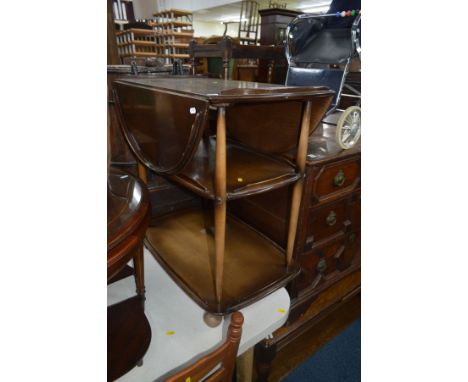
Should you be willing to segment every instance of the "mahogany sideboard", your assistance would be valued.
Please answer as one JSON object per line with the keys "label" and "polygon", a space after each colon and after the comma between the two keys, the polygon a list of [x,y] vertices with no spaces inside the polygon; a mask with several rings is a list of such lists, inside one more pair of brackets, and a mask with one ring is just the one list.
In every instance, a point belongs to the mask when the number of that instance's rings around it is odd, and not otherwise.
{"label": "mahogany sideboard", "polygon": [[[350,150],[341,150],[335,143],[335,130],[333,126],[324,124],[315,131],[309,141],[305,186],[302,200],[298,232],[296,238],[294,257],[301,268],[301,273],[289,286],[288,291],[292,299],[290,314],[286,325],[273,333],[272,337],[263,341],[256,346],[255,359],[258,381],[267,381],[269,373],[277,351],[298,337],[338,307],[343,302],[360,292],[360,142]],[[232,207],[235,214],[281,245],[285,245],[289,207],[287,202],[289,189],[279,189],[267,194],[255,196],[234,202]]]}

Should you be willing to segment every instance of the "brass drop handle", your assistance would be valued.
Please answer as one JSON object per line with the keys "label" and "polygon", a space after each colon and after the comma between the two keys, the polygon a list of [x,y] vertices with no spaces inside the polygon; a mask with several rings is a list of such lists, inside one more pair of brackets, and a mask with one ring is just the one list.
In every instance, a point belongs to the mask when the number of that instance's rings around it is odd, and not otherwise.
{"label": "brass drop handle", "polygon": [[335,176],[333,182],[336,187],[339,187],[343,185],[346,179],[343,169],[342,171],[341,168]]}
{"label": "brass drop handle", "polygon": [[336,214],[332,209],[328,215],[326,219],[326,223],[330,226],[332,226],[336,224],[337,220]]}
{"label": "brass drop handle", "polygon": [[322,259],[320,259],[318,263],[316,268],[319,273],[323,273],[326,270],[327,266],[326,261],[323,257]]}

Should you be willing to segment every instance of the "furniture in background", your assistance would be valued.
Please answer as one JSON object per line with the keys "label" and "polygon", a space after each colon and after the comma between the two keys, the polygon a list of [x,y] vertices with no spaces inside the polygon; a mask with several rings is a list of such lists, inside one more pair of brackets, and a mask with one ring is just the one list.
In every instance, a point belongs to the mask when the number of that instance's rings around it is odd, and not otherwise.
{"label": "furniture in background", "polygon": [[189,60],[189,55],[188,51],[189,43],[193,38],[192,14],[190,11],[175,9],[170,9],[159,12],[153,14],[154,20],[148,23],[153,29],[155,41],[156,53],[156,57],[163,59],[166,64],[172,64],[176,59]]}
{"label": "furniture in background", "polygon": [[258,8],[259,10],[259,5],[257,1],[249,0],[242,0],[241,5],[241,9],[239,21],[238,37],[242,45],[256,45],[258,40],[259,15]]}
{"label": "furniture in background", "polygon": [[[151,329],[144,312],[145,285],[144,280],[143,239],[149,223],[150,213],[148,196],[144,185],[130,174],[110,169],[107,182],[107,276],[108,284],[114,283],[131,275],[135,276],[137,296],[132,297],[107,307],[107,364],[108,380],[114,380],[127,372],[141,361],[151,341]],[[133,258],[134,269],[129,268],[126,264]]]}
{"label": "furniture in background", "polygon": [[116,32],[117,43],[119,55],[122,61],[126,57],[142,58],[152,57],[156,57],[157,47],[155,34],[151,27],[146,28],[132,28]]}
{"label": "furniture in background", "polygon": [[[292,300],[288,324],[274,333],[272,337],[261,342],[256,348],[256,365],[259,381],[267,381],[271,365],[277,351],[292,341],[314,325],[343,302],[360,291],[360,143],[348,150],[343,150],[336,144],[334,126],[324,123],[311,137],[309,141],[306,170],[305,191],[302,198],[299,226],[293,255],[301,268],[301,273],[288,287]],[[254,196],[234,202],[231,209],[233,213],[281,245],[286,245],[288,205],[283,202],[292,191],[287,189],[279,189],[267,194]],[[333,119],[332,115],[326,120]]]}
{"label": "furniture in background", "polygon": [[[271,80],[270,83],[285,84],[287,68],[287,63],[284,52],[284,44],[287,25],[295,18],[303,13],[291,10],[278,8],[261,9],[259,12],[261,20],[260,23],[261,28],[260,39],[260,45],[272,45],[282,47],[282,53],[280,58],[276,60],[273,72],[270,76]],[[269,62],[263,59],[259,59],[259,76],[262,78],[266,78],[270,69],[269,68]]]}
{"label": "furniture in background", "polygon": [[242,45],[235,43],[233,39],[229,38],[224,38],[214,44],[198,44],[192,40],[189,50],[192,61],[192,66],[193,74],[196,74],[197,59],[202,58],[218,58],[222,59],[222,73],[221,77],[225,79],[233,79],[231,59],[244,59],[257,60],[261,59],[268,62],[268,69],[263,77],[257,76],[256,81],[260,82],[271,83],[273,70],[275,63],[283,58],[285,50],[281,47],[264,45],[255,46],[251,45]]}
{"label": "furniture in background", "polygon": [[[114,99],[112,93],[112,83],[119,77],[131,75],[133,70],[130,65],[107,65],[108,113],[108,139],[110,152],[109,154],[110,166],[130,173],[136,176],[138,175],[137,165],[137,161],[123,135],[119,121],[116,114]],[[151,207],[151,216],[158,216],[162,214],[184,206],[196,205],[196,202],[191,194],[180,187],[157,175],[151,171],[147,171],[147,190],[148,188]],[[154,77],[168,75],[168,69],[157,67],[146,67],[138,66],[136,69],[141,77],[145,75]]]}
{"label": "furniture in background", "polygon": [[242,326],[244,319],[242,313],[238,312],[234,312],[231,316],[231,321],[228,328],[226,341],[220,347],[197,361],[192,365],[172,376],[166,379],[166,382],[197,382],[203,379],[209,375],[209,380],[213,382],[232,382],[232,378],[235,368],[235,363],[242,332]]}
{"label": "furniture in background", "polygon": [[171,64],[176,60],[183,60],[187,61],[189,57],[188,51],[189,43],[193,38],[192,13],[188,11],[175,9],[171,9],[153,14],[153,21],[126,23],[126,26],[115,33],[117,41],[118,51],[121,60],[128,57],[135,58],[157,58],[166,64]]}
{"label": "furniture in background", "polygon": [[[170,376],[188,367],[214,350],[225,342],[225,337],[230,320],[230,315],[226,316],[222,324],[214,328],[208,327],[203,321],[204,310],[199,307],[171,278],[146,248],[144,252],[146,289],[145,312],[151,327],[153,339],[145,355],[143,366],[134,368],[120,378],[118,382],[144,382],[163,381]],[[238,373],[243,372],[243,381],[249,381],[251,376],[254,346],[282,326],[286,322],[289,310],[290,298],[285,288],[281,288],[262,299],[240,310],[244,318],[242,330],[242,335],[237,353]],[[125,278],[109,286],[107,291],[108,304],[115,304],[134,295],[134,284],[131,279]]]}
{"label": "furniture in background", "polygon": [[[204,78],[160,78],[156,80],[147,77],[121,78],[114,82],[114,94],[122,126],[128,141],[140,162],[160,175],[164,175],[200,197],[200,206],[180,210],[158,217],[147,231],[145,243],[155,257],[190,297],[209,313],[220,316],[249,305],[291,281],[298,272],[292,257],[305,168],[307,138],[319,123],[333,96],[332,92],[325,88],[287,87],[247,82],[221,81]],[[288,219],[288,238],[286,248],[281,248],[238,219],[227,213],[228,201],[266,192],[293,184],[293,194],[286,203],[292,202],[291,213]],[[216,137],[207,135],[210,120],[215,125]],[[282,153],[295,149],[294,160],[285,159]]]}
{"label": "furniture in background", "polygon": [[112,0],[112,14],[114,23],[118,25],[120,30],[122,30],[124,25],[135,21],[134,11],[133,4],[132,0]]}

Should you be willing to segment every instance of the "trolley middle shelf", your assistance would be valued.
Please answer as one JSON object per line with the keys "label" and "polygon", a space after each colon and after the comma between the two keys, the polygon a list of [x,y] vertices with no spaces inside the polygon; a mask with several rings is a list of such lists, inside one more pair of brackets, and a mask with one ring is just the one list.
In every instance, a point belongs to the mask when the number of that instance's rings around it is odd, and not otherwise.
{"label": "trolley middle shelf", "polygon": [[[227,166],[226,177],[226,195],[227,201],[271,190],[291,184],[298,180],[301,176],[292,163],[284,159],[262,154],[248,149],[229,140],[226,145]],[[210,199],[216,199],[214,175],[216,147],[216,138],[211,136],[208,140],[201,141],[192,159],[180,173],[171,177],[171,179],[203,197]]]}

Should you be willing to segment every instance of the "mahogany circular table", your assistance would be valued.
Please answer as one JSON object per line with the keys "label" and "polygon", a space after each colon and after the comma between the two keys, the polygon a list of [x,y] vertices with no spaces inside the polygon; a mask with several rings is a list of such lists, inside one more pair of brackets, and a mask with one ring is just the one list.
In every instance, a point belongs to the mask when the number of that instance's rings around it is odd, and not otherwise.
{"label": "mahogany circular table", "polygon": [[111,169],[108,176],[107,187],[107,274],[108,282],[119,278],[119,273],[125,269],[127,263],[133,258],[137,295],[133,297],[108,307],[107,312],[107,368],[108,380],[115,380],[130,370],[141,361],[148,348],[151,341],[151,329],[148,321],[144,313],[144,295],[145,291],[143,275],[143,239],[149,223],[150,213],[148,193],[144,185],[130,174]]}

